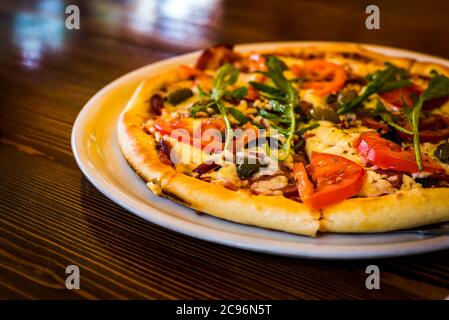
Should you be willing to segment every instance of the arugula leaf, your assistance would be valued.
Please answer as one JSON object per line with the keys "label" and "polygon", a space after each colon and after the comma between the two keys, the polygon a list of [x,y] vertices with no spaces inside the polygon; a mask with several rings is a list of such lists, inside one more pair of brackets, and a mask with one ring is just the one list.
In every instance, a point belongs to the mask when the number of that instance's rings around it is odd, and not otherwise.
{"label": "arugula leaf", "polygon": [[269,56],[267,59],[266,64],[268,68],[268,71],[266,72],[266,76],[270,78],[278,89],[283,93],[287,93],[288,89],[288,85],[289,83],[283,74],[283,63],[277,57],[273,56]]}
{"label": "arugula leaf", "polygon": [[292,108],[293,110],[298,104],[299,106],[299,97],[297,92],[291,84],[291,83],[288,82],[287,85],[287,99],[288,103]]}
{"label": "arugula leaf", "polygon": [[227,109],[222,101],[222,97],[226,94],[228,86],[235,84],[238,78],[239,74],[239,70],[228,63],[226,63],[218,69],[213,82],[213,86],[210,97],[212,100],[212,104],[216,105],[219,112],[223,118],[226,124],[225,141],[224,150],[226,150],[232,145],[233,135],[231,124],[227,114]]}
{"label": "arugula leaf", "polygon": [[266,93],[273,96],[278,96],[283,97],[283,92],[280,90],[272,86],[257,82],[253,81],[250,81],[249,84],[259,91]]}
{"label": "arugula leaf", "polygon": [[410,117],[411,124],[413,129],[413,140],[415,151],[415,155],[419,171],[423,171],[423,167],[420,148],[419,125],[420,115],[424,102],[433,99],[449,96],[449,78],[443,75],[439,74],[434,70],[431,71],[432,78],[429,82],[427,89],[422,93],[412,110]]}
{"label": "arugula leaf", "polygon": [[428,85],[428,88],[424,91],[422,95],[424,96],[424,101],[428,101],[428,100],[440,98],[444,97],[449,96],[449,78],[445,76],[440,74],[436,71],[432,69],[431,74],[433,76]]}
{"label": "arugula leaf", "polygon": [[280,65],[282,69],[282,71],[289,70],[289,68],[287,64],[282,60],[278,58],[277,57],[278,62]]}
{"label": "arugula leaf", "polygon": [[387,82],[380,88],[378,92],[381,93],[410,86],[412,84],[410,80],[406,79],[402,79],[404,80],[391,81]]}
{"label": "arugula leaf", "polygon": [[213,107],[215,105],[215,101],[205,100],[207,101],[202,100],[198,100],[200,101],[197,101],[190,107],[189,112],[194,118],[197,114],[197,113],[206,111],[209,107]]}
{"label": "arugula leaf", "polygon": [[308,131],[316,128],[320,126],[320,124],[318,123],[312,123],[307,126],[302,128],[295,131],[295,134],[300,135],[300,136],[304,134],[304,133]]}
{"label": "arugula leaf", "polygon": [[260,92],[260,96],[261,96],[266,99],[269,100],[275,100],[283,103],[287,103],[287,99],[285,97],[279,96],[275,96],[267,94],[261,93]]}
{"label": "arugula leaf", "polygon": [[226,112],[226,108],[221,100],[217,100],[216,103],[217,107],[225,122],[226,126],[226,130],[225,134],[226,136],[225,141],[224,150],[228,150],[229,146],[233,145],[232,144],[233,134],[231,124]]}
{"label": "arugula leaf", "polygon": [[[307,126],[302,128],[295,131],[294,134],[300,136],[300,137],[306,133],[308,131],[316,128],[320,126],[320,124],[318,123],[311,123],[311,124]],[[277,131],[285,136],[287,136],[289,131],[279,126],[274,123],[272,123],[271,126],[276,129],[279,130]]]}
{"label": "arugula leaf", "polygon": [[209,94],[202,89],[200,85],[197,85],[196,87],[200,95],[200,96],[205,97],[209,96]]}
{"label": "arugula leaf", "polygon": [[272,113],[262,109],[262,110],[259,111],[259,114],[264,118],[270,120],[276,121],[282,123],[290,123],[291,121],[291,119],[287,117],[286,116],[286,115],[279,116],[279,115]]}
{"label": "arugula leaf", "polygon": [[271,127],[275,128],[279,133],[285,136],[287,136],[289,131],[280,126],[275,123],[271,123]]}
{"label": "arugula leaf", "polygon": [[412,104],[411,105],[405,100],[404,95],[401,96],[401,100],[402,108],[401,108],[406,117],[409,121],[411,123],[412,114],[415,106],[419,99],[419,96],[415,93],[413,92],[409,94]]}
{"label": "arugula leaf", "polygon": [[233,107],[227,108],[227,110],[231,115],[232,115],[234,119],[238,121],[240,125],[242,125],[246,124],[249,120],[241,111]]}
{"label": "arugula leaf", "polygon": [[276,112],[283,113],[285,113],[286,106],[283,104],[282,104],[277,100],[270,100],[269,102],[272,107],[272,110]]}
{"label": "arugula leaf", "polygon": [[211,96],[212,99],[216,101],[220,100],[226,92],[227,86],[235,84],[238,78],[239,74],[239,70],[231,65],[227,63],[218,69],[213,82],[213,86]]}
{"label": "arugula leaf", "polygon": [[390,126],[404,133],[409,135],[413,135],[413,132],[406,129],[396,124],[394,116],[389,112],[388,111],[383,103],[379,100],[378,100],[376,105],[375,114],[376,115],[380,116],[384,122],[388,124]]}
{"label": "arugula leaf", "polygon": [[282,130],[287,139],[281,148],[283,152],[278,158],[278,160],[283,161],[287,159],[289,155],[292,141],[296,127],[295,107],[299,104],[298,94],[292,85],[285,77],[283,73],[285,63],[284,63],[279,59],[274,56],[268,56],[266,62],[268,70],[264,74],[269,77],[275,86],[285,97],[285,108],[278,108],[283,110],[283,115],[281,118],[282,122],[286,121],[289,125],[288,129]]}
{"label": "arugula leaf", "polygon": [[229,96],[236,99],[243,99],[248,93],[248,89],[244,86],[237,88],[235,90],[225,93]]}
{"label": "arugula leaf", "polygon": [[297,152],[298,152],[300,148],[301,148],[304,143],[304,139],[300,139],[297,143],[293,145],[293,149]]}
{"label": "arugula leaf", "polygon": [[297,143],[293,145],[293,149],[297,152],[303,146],[304,142],[304,140],[303,135],[308,131],[316,128],[320,126],[320,124],[318,123],[311,123],[311,124],[307,126],[295,131],[295,134],[299,136],[299,139]]}
{"label": "arugula leaf", "polygon": [[405,87],[411,85],[410,81],[407,80],[409,76],[405,69],[399,68],[390,63],[386,63],[386,68],[372,73],[367,76],[368,83],[361,95],[356,98],[341,105],[341,106],[338,110],[337,114],[344,114],[349,112],[360,105],[373,94],[399,88]]}

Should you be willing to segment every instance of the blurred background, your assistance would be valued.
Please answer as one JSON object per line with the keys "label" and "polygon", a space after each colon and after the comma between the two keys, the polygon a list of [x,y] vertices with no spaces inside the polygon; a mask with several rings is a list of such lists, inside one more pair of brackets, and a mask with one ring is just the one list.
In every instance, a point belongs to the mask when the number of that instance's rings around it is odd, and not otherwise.
{"label": "blurred background", "polygon": [[[449,58],[448,23],[449,2],[416,0],[404,1],[294,0],[147,0],[109,1],[104,0],[76,1],[48,0],[0,1],[0,19],[1,55],[11,57],[11,63],[32,69],[46,63],[58,63],[60,59],[66,62],[87,52],[100,61],[103,68],[112,64],[122,66],[116,73],[156,60],[205,47],[214,43],[235,43],[292,40],[315,40],[348,41],[381,44],[421,51]],[[81,30],[67,30],[64,23],[66,18],[65,9],[68,4],[75,4],[81,9]],[[380,30],[367,30],[365,26],[366,6],[374,4],[380,8]],[[92,61],[92,66],[99,67],[98,61]]]}

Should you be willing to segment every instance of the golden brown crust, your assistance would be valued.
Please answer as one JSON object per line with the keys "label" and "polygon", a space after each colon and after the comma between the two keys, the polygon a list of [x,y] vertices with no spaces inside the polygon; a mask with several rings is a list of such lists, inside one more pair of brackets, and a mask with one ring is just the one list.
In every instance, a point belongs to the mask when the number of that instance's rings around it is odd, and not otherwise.
{"label": "golden brown crust", "polygon": [[429,189],[417,188],[407,191],[401,191],[397,193],[380,197],[366,198],[357,198],[349,199],[333,206],[323,210],[320,231],[325,232],[354,233],[367,233],[380,232],[411,228],[429,224],[437,223],[449,220],[449,188],[441,188]]}
{"label": "golden brown crust", "polygon": [[412,66],[410,70],[411,74],[420,76],[425,77],[429,77],[430,74],[432,70],[434,70],[441,74],[442,74],[449,77],[449,68],[446,66],[439,64],[431,62],[420,61],[416,61]]}
{"label": "golden brown crust", "polygon": [[356,56],[351,57],[351,53],[359,56],[366,61],[375,61],[381,63],[388,62],[395,63],[399,66],[406,68],[414,61],[413,59],[400,57],[393,57],[367,49],[363,45],[348,43],[340,43],[336,44],[332,44],[309,46],[301,46],[281,47],[275,50],[271,50],[271,52],[290,53],[319,56],[322,52],[326,56],[347,54],[346,59],[357,60]]}
{"label": "golden brown crust", "polygon": [[[142,131],[142,125],[150,115],[148,111],[148,98],[163,85],[178,80],[177,71],[172,71],[143,82],[136,91],[121,115],[118,124],[118,132],[119,144],[126,159],[136,172],[147,182],[149,187],[155,194],[168,197],[194,209],[224,219],[246,224],[311,236],[315,236],[317,231],[328,232],[379,232],[407,228],[449,220],[449,189],[414,189],[410,191],[402,191],[392,195],[378,197],[349,199],[326,209],[321,212],[312,210],[301,203],[279,196],[254,195],[244,190],[232,191],[218,185],[199,180],[176,171],[174,168],[161,162],[158,156],[154,138]],[[447,68],[433,64],[415,63],[411,59],[390,58],[367,50],[358,45],[334,45],[325,47],[282,49],[284,53],[293,50],[300,52],[319,50],[328,54],[341,55],[342,52],[353,52],[376,61],[375,67],[388,61],[422,74],[431,69]]]}
{"label": "golden brown crust", "polygon": [[354,76],[360,77],[364,77],[368,74],[385,67],[386,62],[392,63],[399,67],[409,70],[415,62],[413,59],[389,56],[366,49],[361,45],[340,43],[342,44],[335,44],[318,46],[296,47],[288,47],[280,48],[272,52],[287,54],[291,54],[305,58],[310,57],[314,58],[321,57],[327,60],[333,61],[338,61],[339,64],[346,65]]}

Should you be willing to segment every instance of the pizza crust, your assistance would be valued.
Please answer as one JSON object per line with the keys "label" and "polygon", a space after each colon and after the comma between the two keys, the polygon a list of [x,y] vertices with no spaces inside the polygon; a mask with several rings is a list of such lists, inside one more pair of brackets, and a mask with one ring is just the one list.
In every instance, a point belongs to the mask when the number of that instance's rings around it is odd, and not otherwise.
{"label": "pizza crust", "polygon": [[446,66],[430,62],[420,61],[416,61],[412,66],[410,70],[411,75],[412,74],[417,75],[425,77],[429,77],[430,72],[433,70],[437,71],[437,72],[446,76],[449,77],[449,68]]}
{"label": "pizza crust", "polygon": [[[385,196],[366,198],[352,198],[320,211],[312,210],[302,203],[280,196],[255,195],[245,190],[233,191],[218,185],[210,183],[188,176],[161,162],[157,153],[155,138],[143,131],[142,124],[150,117],[148,100],[151,95],[162,86],[179,79],[177,71],[174,70],[142,82],[139,86],[133,96],[120,116],[117,127],[119,143],[123,154],[130,165],[147,184],[156,195],[167,197],[193,209],[224,219],[245,224],[310,236],[316,236],[316,232],[357,233],[381,232],[415,227],[449,220],[449,188],[429,189],[418,188]],[[344,49],[385,61],[392,61],[390,58],[371,52],[359,46],[349,45],[339,45],[328,47],[319,47],[320,51],[339,52]],[[409,59],[394,58],[396,62],[401,61],[413,70],[413,65],[418,72],[423,72],[431,67],[435,68],[435,64],[414,63]],[[308,50],[303,47],[296,50]]]}
{"label": "pizza crust", "polygon": [[409,70],[415,62],[413,59],[389,56],[369,50],[358,44],[340,43],[320,46],[294,47],[286,47],[268,51],[274,53],[292,54],[297,56],[314,57],[323,58],[327,60],[336,62],[342,65],[348,66],[350,72],[353,76],[360,77],[364,77],[368,74],[384,68],[387,62],[394,64],[399,67]]}
{"label": "pizza crust", "polygon": [[443,222],[449,220],[449,188],[440,188],[430,189],[416,188],[408,191],[400,191],[394,194],[370,198],[355,198],[349,199],[330,207],[326,208],[322,211],[322,219],[320,222],[320,231],[325,232],[352,233],[368,233],[381,232],[412,228],[425,225]]}

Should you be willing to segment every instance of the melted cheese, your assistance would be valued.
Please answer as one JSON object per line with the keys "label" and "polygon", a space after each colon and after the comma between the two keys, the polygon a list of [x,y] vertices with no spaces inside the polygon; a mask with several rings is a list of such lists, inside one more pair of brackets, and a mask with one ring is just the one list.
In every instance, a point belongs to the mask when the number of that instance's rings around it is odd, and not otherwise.
{"label": "melted cheese", "polygon": [[363,185],[361,189],[357,195],[361,197],[373,197],[396,192],[396,191],[388,180],[380,174],[370,170],[366,170],[366,178]]}
{"label": "melted cheese", "polygon": [[239,185],[240,181],[240,180],[237,174],[236,166],[233,164],[229,164],[221,168],[214,174],[213,179],[216,180],[220,180],[232,182],[235,185]]}
{"label": "melted cheese", "polygon": [[[335,127],[332,123],[325,121],[320,121],[320,126],[317,128],[308,132],[315,135],[306,140],[306,151],[310,159],[312,152],[319,152],[333,154],[341,156],[353,161],[363,166],[366,164],[365,160],[359,155],[354,147],[354,142],[360,134],[362,132],[370,130],[369,128],[363,127],[347,129],[340,129]],[[393,193],[396,191],[386,177],[368,169],[364,183],[358,195],[364,197],[370,197]]]}
{"label": "melted cheese", "polygon": [[279,172],[279,168],[278,161],[270,157],[265,158],[268,159],[268,164],[265,165],[260,167],[259,172],[257,172],[254,176],[254,178],[258,178],[259,177],[269,175],[273,175]]}
{"label": "melted cheese", "polygon": [[444,168],[449,175],[449,164],[441,162],[435,155],[435,150],[437,149],[438,145],[446,141],[444,140],[434,144],[426,142],[421,144],[421,152],[428,155],[429,156],[436,162]]}
{"label": "melted cheese", "polygon": [[406,191],[410,190],[417,187],[420,187],[421,185],[415,182],[413,178],[407,175],[403,175],[402,179],[403,179],[402,183],[401,190]]}
{"label": "melted cheese", "polygon": [[338,155],[349,159],[364,166],[365,162],[363,158],[359,156],[353,144],[361,132],[371,130],[365,127],[346,129],[344,130],[337,128],[331,123],[327,121],[319,121],[320,126],[307,133],[315,135],[306,139],[306,152],[310,159],[312,151]]}
{"label": "melted cheese", "polygon": [[196,165],[196,166],[206,161],[211,156],[202,150],[191,145],[187,143],[180,142],[173,138],[169,136],[165,136],[162,138],[172,146],[170,153],[170,157],[171,161],[175,164],[182,164],[186,165],[191,164]]}
{"label": "melted cheese", "polygon": [[306,89],[308,90],[300,90],[299,95],[301,100],[305,101],[312,104],[315,107],[324,107],[326,106],[325,97],[320,97],[314,94],[314,90],[310,89]]}
{"label": "melted cheese", "polygon": [[261,180],[257,181],[251,185],[251,189],[257,193],[264,194],[282,194],[282,193],[281,189],[287,186],[288,184],[288,178],[282,175],[278,175],[266,180]]}

